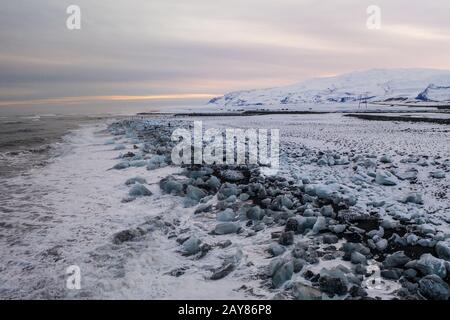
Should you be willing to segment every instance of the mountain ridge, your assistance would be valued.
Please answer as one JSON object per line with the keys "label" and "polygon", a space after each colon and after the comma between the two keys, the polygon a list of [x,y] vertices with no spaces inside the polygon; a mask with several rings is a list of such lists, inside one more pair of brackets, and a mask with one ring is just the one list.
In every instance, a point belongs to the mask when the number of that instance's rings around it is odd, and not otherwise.
{"label": "mountain ridge", "polygon": [[271,88],[236,91],[211,99],[208,103],[223,107],[256,107],[293,105],[305,103],[312,104],[347,103],[356,103],[361,101],[376,102],[398,102],[407,103],[430,102],[445,103],[450,101],[450,70],[418,68],[398,68],[396,69],[373,69],[342,74],[337,76],[320,78],[314,78],[291,85]]}

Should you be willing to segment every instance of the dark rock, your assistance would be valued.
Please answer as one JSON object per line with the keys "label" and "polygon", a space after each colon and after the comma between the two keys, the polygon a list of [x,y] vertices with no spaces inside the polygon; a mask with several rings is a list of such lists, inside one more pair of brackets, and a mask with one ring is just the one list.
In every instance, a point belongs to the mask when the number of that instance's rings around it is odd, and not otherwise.
{"label": "dark rock", "polygon": [[401,269],[395,268],[391,269],[387,269],[381,270],[381,276],[384,278],[391,280],[399,280],[402,274]]}
{"label": "dark rock", "polygon": [[294,232],[292,231],[288,231],[282,233],[279,239],[279,243],[282,245],[286,246],[291,245],[294,243]]}
{"label": "dark rock", "polygon": [[[321,275],[316,274],[310,270],[306,270],[303,274],[303,276],[305,279],[310,281],[313,282],[315,282],[311,280],[317,276],[321,277],[319,276]],[[318,277],[317,278],[318,280]]]}
{"label": "dark rock", "polygon": [[272,202],[270,206],[270,209],[277,211],[281,211],[284,208],[290,209],[293,207],[293,203],[291,199],[284,195],[278,195]]}
{"label": "dark rock", "polygon": [[352,285],[349,290],[349,294],[353,297],[367,297],[368,295],[368,293],[362,288],[358,286],[354,285]]}
{"label": "dark rock", "polygon": [[300,272],[303,268],[303,267],[307,265],[307,262],[305,260],[301,259],[295,259],[293,260],[294,268],[294,273],[296,273]]}
{"label": "dark rock", "polygon": [[175,277],[179,277],[185,273],[188,268],[189,267],[181,267],[170,271],[168,274]]}
{"label": "dark rock", "polygon": [[125,153],[122,157],[123,158],[131,158],[135,156],[135,155],[134,153],[129,151],[130,152]]}
{"label": "dark rock", "polygon": [[271,239],[279,239],[281,235],[282,231],[274,231],[276,232],[272,232],[271,235]]}
{"label": "dark rock", "polygon": [[355,266],[355,273],[361,275],[366,275],[367,271],[367,270],[366,266],[362,265],[363,264],[359,264]]}
{"label": "dark rock", "polygon": [[330,234],[327,234],[323,235],[323,243],[328,244],[333,244],[337,243],[339,239],[338,238],[336,235]]}
{"label": "dark rock", "polygon": [[261,202],[261,205],[266,208],[268,208],[272,202],[272,199],[268,198],[265,198],[267,199],[263,199]]}
{"label": "dark rock", "polygon": [[417,276],[417,271],[413,269],[410,268],[410,269],[405,270],[403,273],[404,277],[411,280],[411,279],[415,279]]}
{"label": "dark rock", "polygon": [[450,297],[450,286],[446,283],[439,277],[435,275],[429,275],[422,278],[419,282],[419,293],[426,298],[432,300],[448,300]]}
{"label": "dark rock", "polygon": [[243,180],[245,178],[242,172],[235,170],[225,170],[220,172],[223,179],[229,182],[239,182]]}
{"label": "dark rock", "polygon": [[330,294],[343,295],[348,292],[348,282],[346,276],[342,271],[337,268],[328,270],[323,268],[320,273],[319,284],[321,290],[325,292]]}
{"label": "dark rock", "polygon": [[217,243],[217,246],[223,249],[223,248],[227,248],[228,247],[232,244],[231,240],[227,239],[229,240],[220,241],[222,242]]}
{"label": "dark rock", "polygon": [[124,230],[117,233],[113,235],[113,237],[112,242],[117,245],[121,244],[125,242],[133,241],[142,236],[142,233],[138,230],[132,229],[128,229],[130,230]]}
{"label": "dark rock", "polygon": [[213,273],[210,279],[213,280],[217,280],[221,279],[225,277],[233,271],[235,270],[235,265],[231,263],[225,263],[219,268],[213,271]]}
{"label": "dark rock", "polygon": [[303,247],[297,247],[293,249],[292,253],[293,257],[298,258],[304,259],[306,261],[311,264],[315,264],[319,262],[317,249],[313,247],[301,248]]}
{"label": "dark rock", "polygon": [[188,235],[179,235],[181,236],[177,237],[176,242],[180,244],[181,245],[191,237]]}
{"label": "dark rock", "polygon": [[212,204],[204,203],[199,205],[194,212],[194,214],[198,214],[206,212],[210,212],[212,209]]}
{"label": "dark rock", "polygon": [[290,218],[286,221],[285,230],[288,231],[297,231],[299,224],[299,222],[297,218]]}
{"label": "dark rock", "polygon": [[357,232],[348,230],[344,232],[344,236],[347,241],[354,243],[359,243],[363,241],[363,235]]}
{"label": "dark rock", "polygon": [[264,216],[264,210],[259,207],[260,206],[255,206],[251,208],[250,208],[247,213],[247,217],[250,219],[255,220],[261,220]]}
{"label": "dark rock", "polygon": [[403,251],[398,251],[386,257],[383,263],[384,268],[402,267],[406,264],[411,260],[408,256],[405,255]]}
{"label": "dark rock", "polygon": [[419,286],[417,283],[413,283],[405,280],[406,281],[402,281],[402,287],[406,289],[410,294],[416,294],[418,290]]}
{"label": "dark rock", "polygon": [[212,246],[206,243],[202,243],[200,246],[200,253],[197,257],[197,259],[199,259],[205,256],[212,248]]}

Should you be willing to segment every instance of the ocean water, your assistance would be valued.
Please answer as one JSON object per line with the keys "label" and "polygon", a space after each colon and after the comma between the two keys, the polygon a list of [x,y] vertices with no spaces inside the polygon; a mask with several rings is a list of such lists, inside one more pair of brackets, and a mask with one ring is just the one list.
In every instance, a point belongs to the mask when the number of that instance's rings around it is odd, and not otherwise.
{"label": "ocean water", "polygon": [[71,130],[75,129],[81,124],[94,122],[100,120],[102,117],[86,116],[62,116],[50,115],[44,116],[34,115],[32,116],[10,116],[0,118],[0,179],[9,177],[26,172],[30,169],[34,167],[44,166],[48,160],[57,155],[59,150],[59,146],[63,143],[63,137]]}
{"label": "ocean water", "polygon": [[50,159],[58,155],[63,138],[66,134],[84,124],[98,122],[102,120],[120,118],[134,115],[141,112],[172,112],[192,110],[204,107],[206,101],[202,100],[193,99],[189,100],[170,100],[146,102],[141,101],[131,102],[85,103],[62,105],[45,105],[0,107],[0,179],[25,173],[32,168],[46,165]]}
{"label": "ocean water", "polygon": [[55,104],[45,105],[27,105],[5,106],[0,106],[0,117],[18,116],[53,115],[77,116],[102,115],[133,115],[140,112],[170,112],[174,110],[186,110],[200,108],[204,107],[208,101],[204,99],[190,99],[186,100],[180,99],[175,100],[171,99],[165,100],[139,101],[118,101],[100,102],[78,103],[72,103],[64,105]]}

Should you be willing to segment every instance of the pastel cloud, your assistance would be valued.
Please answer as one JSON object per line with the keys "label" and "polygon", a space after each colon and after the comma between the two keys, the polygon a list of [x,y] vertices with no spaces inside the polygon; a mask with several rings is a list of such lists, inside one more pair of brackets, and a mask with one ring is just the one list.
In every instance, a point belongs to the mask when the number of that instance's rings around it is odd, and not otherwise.
{"label": "pastel cloud", "polygon": [[[308,78],[377,67],[424,67],[450,69],[450,23],[448,19],[450,4],[448,0],[421,1],[417,0],[380,0],[376,3],[382,10],[382,27],[379,31],[366,29],[366,8],[374,2],[363,0],[322,1],[308,0],[189,0],[130,0],[126,1],[88,0],[18,0],[2,4],[0,11],[0,104],[31,101],[68,101],[63,99],[110,99],[117,96],[150,99],[154,97],[170,97],[175,98],[206,97],[231,90],[283,85]],[[82,30],[70,31],[65,27],[66,7],[75,2],[82,9]]]}

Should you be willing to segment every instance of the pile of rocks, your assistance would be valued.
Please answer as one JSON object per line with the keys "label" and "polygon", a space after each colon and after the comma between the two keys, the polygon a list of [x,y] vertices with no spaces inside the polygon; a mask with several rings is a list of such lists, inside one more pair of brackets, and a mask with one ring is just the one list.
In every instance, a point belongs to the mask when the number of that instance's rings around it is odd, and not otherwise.
{"label": "pile of rocks", "polygon": [[[314,183],[308,178],[273,176],[264,176],[257,166],[199,165],[185,165],[181,176],[169,176],[161,180],[159,185],[163,192],[183,198],[182,204],[186,208],[195,207],[194,216],[206,214],[215,216],[216,221],[210,231],[211,236],[236,235],[249,238],[263,232],[271,242],[267,245],[267,252],[271,260],[259,276],[263,279],[263,284],[275,290],[285,290],[295,297],[303,299],[319,299],[325,295],[351,299],[369,299],[367,280],[373,277],[370,266],[377,265],[380,269],[380,281],[394,281],[401,288],[391,294],[403,299],[450,299],[450,244],[448,236],[421,221],[384,218],[373,212],[361,212],[354,208],[358,201],[358,193],[353,189],[339,183]],[[147,170],[153,170],[170,164],[170,152],[173,142],[169,140],[171,128],[159,120],[155,123],[130,121],[117,123],[110,128],[113,133],[131,134],[145,142],[138,152],[124,155],[116,169],[122,169],[133,165],[133,161],[147,161]],[[181,254],[199,259],[207,255],[210,250],[228,247],[231,243],[208,244],[195,235],[173,234],[175,227],[169,235],[179,242]],[[370,174],[361,171],[359,180],[366,176],[379,185],[392,186],[415,172],[395,173],[385,170],[377,170],[372,157],[350,159],[371,170]],[[221,279],[235,271],[241,260],[242,251],[224,260],[220,267],[211,270],[211,280]],[[349,157],[324,152],[317,159],[317,164],[324,166],[349,165]],[[146,183],[138,178],[126,182],[131,186],[130,197],[151,195],[142,185]],[[421,194],[413,193],[405,196],[404,203],[423,204]],[[114,238],[136,239],[142,233],[138,231],[121,234]],[[313,267],[328,261],[335,261],[334,267],[325,267],[315,272]],[[388,164],[392,161],[388,156],[380,157],[380,163]],[[374,208],[385,205],[372,203]],[[435,173],[436,180],[443,175]]]}

